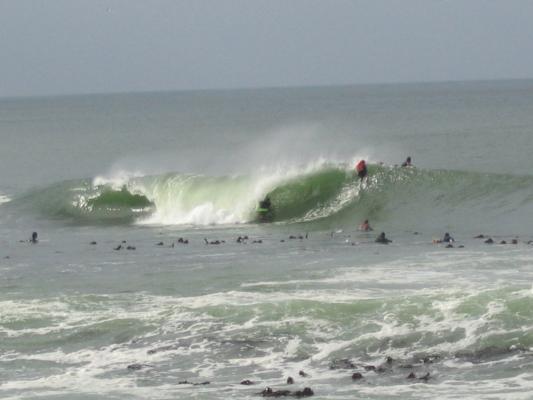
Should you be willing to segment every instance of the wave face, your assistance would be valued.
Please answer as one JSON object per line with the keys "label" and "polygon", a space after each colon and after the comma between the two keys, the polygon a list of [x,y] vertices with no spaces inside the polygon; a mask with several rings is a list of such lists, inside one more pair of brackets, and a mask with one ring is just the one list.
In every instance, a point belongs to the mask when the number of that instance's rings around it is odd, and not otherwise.
{"label": "wave face", "polygon": [[477,228],[506,222],[520,225],[525,212],[531,212],[533,207],[533,177],[468,172],[375,166],[370,166],[368,182],[361,183],[352,170],[343,166],[324,164],[318,167],[297,170],[246,175],[218,177],[173,173],[154,176],[68,181],[32,192],[11,202],[39,210],[51,217],[68,218],[79,223],[130,223],[172,225],[212,225],[256,222],[258,202],[268,195],[274,208],[274,223],[313,223],[319,227],[348,226],[366,218],[376,221],[386,221],[391,227],[420,229],[435,225],[472,224]]}

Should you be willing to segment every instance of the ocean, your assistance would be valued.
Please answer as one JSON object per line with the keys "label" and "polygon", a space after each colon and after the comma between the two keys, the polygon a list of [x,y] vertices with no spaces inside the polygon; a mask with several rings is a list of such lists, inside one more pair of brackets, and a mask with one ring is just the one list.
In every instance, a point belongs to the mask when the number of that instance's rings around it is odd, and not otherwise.
{"label": "ocean", "polygon": [[[533,80],[433,83],[121,94],[0,99],[0,397],[4,399],[250,399],[278,395],[324,399],[532,399],[533,383]],[[264,222],[257,212],[258,204],[268,195],[273,209]],[[361,182],[353,170],[360,159],[368,161],[368,179]],[[357,226],[367,218],[374,231],[360,232]],[[392,241],[387,245],[374,242],[381,231]],[[447,231],[455,239],[451,246],[439,242]],[[400,167],[408,155],[415,166]],[[29,240],[36,231],[38,242]]]}

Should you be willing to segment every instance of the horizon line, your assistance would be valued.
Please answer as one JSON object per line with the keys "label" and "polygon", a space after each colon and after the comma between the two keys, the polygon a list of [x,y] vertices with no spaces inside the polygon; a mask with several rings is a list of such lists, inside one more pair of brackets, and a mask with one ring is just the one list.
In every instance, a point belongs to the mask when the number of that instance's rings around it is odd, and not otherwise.
{"label": "horizon line", "polygon": [[423,81],[394,81],[382,82],[323,84],[277,86],[278,85],[266,86],[254,86],[207,88],[183,89],[159,89],[147,90],[113,91],[107,92],[101,91],[69,93],[55,93],[30,95],[26,94],[20,95],[12,95],[0,96],[0,101],[27,99],[38,99],[72,97],[99,96],[141,95],[143,94],[174,93],[217,92],[244,91],[267,90],[325,88],[368,86],[382,86],[440,84],[481,83],[515,81],[526,81],[533,80],[533,76],[526,78],[506,78],[484,79],[431,80]]}

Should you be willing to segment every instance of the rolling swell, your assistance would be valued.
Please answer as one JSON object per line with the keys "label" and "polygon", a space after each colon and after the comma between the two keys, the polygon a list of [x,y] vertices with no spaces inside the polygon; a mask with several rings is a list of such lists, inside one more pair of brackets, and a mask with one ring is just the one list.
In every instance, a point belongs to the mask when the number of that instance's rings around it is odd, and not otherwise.
{"label": "rolling swell", "polygon": [[79,224],[126,224],[131,223],[141,216],[145,216],[154,211],[154,205],[145,196],[125,186],[117,189],[107,185],[94,186],[88,178],[84,180],[73,180],[61,182],[50,186],[32,191],[14,200],[8,206],[20,208],[23,212],[37,212],[53,219],[60,219]]}
{"label": "rolling swell", "polygon": [[181,174],[176,173],[132,178],[118,184],[111,182],[97,185],[89,179],[63,182],[31,192],[5,205],[23,206],[39,211],[52,218],[66,218],[78,223],[141,223],[171,225],[190,224],[197,225],[247,223],[255,221],[258,201],[268,195],[272,201],[275,223],[308,223],[317,228],[351,226],[364,218],[387,223],[389,227],[421,229],[432,226],[446,226],[451,223],[483,227],[483,223],[494,224],[514,218],[519,224],[525,213],[533,211],[533,177],[441,170],[431,170],[370,166],[368,182],[361,184],[348,168],[328,165],[306,172],[276,173],[257,176],[248,175],[219,177]]}

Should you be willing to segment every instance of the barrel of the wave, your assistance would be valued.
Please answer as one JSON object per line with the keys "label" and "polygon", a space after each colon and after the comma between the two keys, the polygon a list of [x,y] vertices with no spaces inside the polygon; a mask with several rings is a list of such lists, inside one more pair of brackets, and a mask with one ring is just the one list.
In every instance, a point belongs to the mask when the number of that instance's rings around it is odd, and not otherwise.
{"label": "barrel of the wave", "polygon": [[271,201],[269,197],[270,196],[266,196],[264,200],[260,201],[257,210],[257,221],[263,223],[268,222],[272,222],[274,218],[274,212]]}

